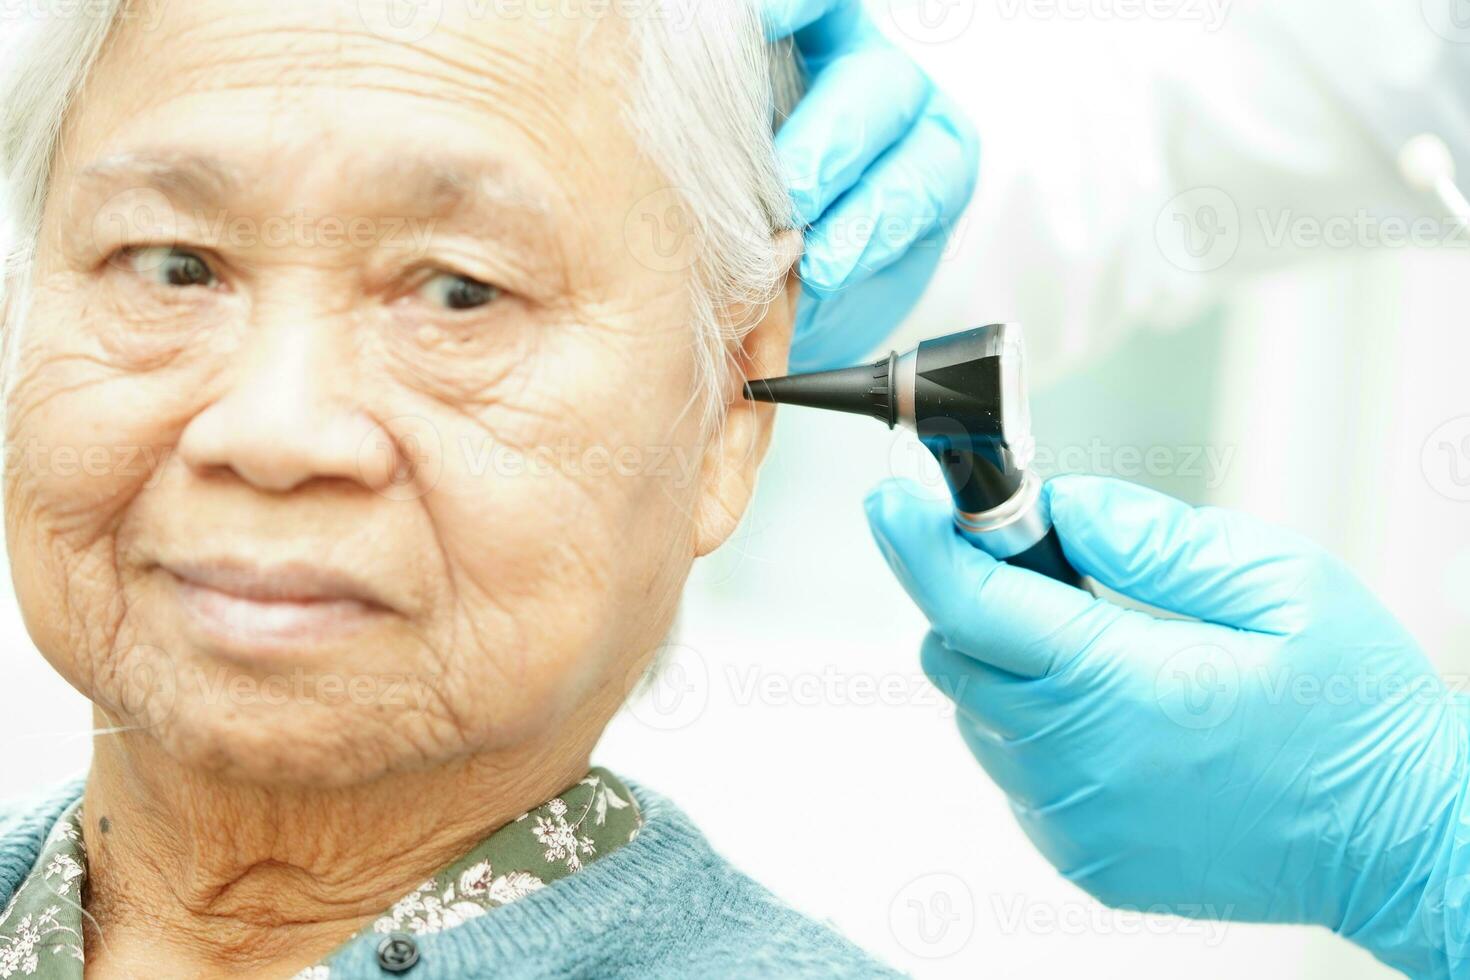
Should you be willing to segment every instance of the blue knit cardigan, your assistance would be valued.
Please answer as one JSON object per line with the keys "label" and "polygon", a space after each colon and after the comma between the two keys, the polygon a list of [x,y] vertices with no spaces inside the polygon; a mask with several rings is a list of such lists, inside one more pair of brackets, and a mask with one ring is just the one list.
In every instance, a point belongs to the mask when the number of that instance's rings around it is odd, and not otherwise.
{"label": "blue knit cardigan", "polygon": [[[721,858],[677,806],[646,789],[629,782],[646,818],[636,839],[570,876],[491,913],[440,933],[417,938],[421,959],[405,976],[409,980],[444,980],[546,978],[833,978],[902,976],[871,958],[831,929],[803,917]],[[81,796],[83,781],[75,780],[35,801],[0,804],[0,910],[31,870],[48,833],[66,807]],[[354,939],[343,957],[334,958],[333,978],[395,978],[378,965],[376,935]]]}

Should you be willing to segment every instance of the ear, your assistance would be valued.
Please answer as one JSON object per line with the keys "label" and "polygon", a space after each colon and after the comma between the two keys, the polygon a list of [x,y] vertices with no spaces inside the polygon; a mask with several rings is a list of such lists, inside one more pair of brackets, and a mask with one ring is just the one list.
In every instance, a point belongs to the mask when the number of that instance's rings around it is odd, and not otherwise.
{"label": "ear", "polygon": [[696,513],[695,556],[700,558],[718,548],[734,533],[753,496],[757,475],[772,437],[776,405],[747,401],[743,394],[746,381],[786,374],[801,285],[795,268],[803,247],[800,232],[789,231],[780,234],[775,242],[784,261],[789,261],[785,284],[758,323],[748,332],[724,374],[723,429],[715,433],[706,449]]}

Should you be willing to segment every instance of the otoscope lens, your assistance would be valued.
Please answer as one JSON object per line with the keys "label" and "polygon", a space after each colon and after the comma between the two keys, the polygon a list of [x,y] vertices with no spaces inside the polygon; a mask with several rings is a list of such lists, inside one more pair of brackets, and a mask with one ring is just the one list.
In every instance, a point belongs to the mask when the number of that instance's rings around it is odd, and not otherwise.
{"label": "otoscope lens", "polygon": [[1000,356],[1000,366],[1002,397],[1002,435],[1017,467],[1022,470],[1029,470],[1034,460],[1035,444],[1032,432],[1029,394],[1025,369],[1024,338],[1019,324],[1007,324]]}

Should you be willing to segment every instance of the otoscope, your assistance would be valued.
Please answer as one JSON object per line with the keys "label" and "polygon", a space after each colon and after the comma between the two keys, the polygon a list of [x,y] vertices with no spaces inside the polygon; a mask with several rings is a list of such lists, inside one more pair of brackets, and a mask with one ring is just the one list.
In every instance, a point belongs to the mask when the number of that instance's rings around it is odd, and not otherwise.
{"label": "otoscope", "polygon": [[870,365],[754,381],[744,387],[747,400],[794,405],[872,416],[891,428],[899,424],[913,431],[939,461],[954,502],[954,526],[967,540],[996,559],[1040,573],[1067,584],[1082,587],[1081,578],[1066,559],[1042,497],[1040,480],[1030,469],[1034,455],[1020,324],[1010,323],[984,326],[925,341],[902,355],[896,352]]}

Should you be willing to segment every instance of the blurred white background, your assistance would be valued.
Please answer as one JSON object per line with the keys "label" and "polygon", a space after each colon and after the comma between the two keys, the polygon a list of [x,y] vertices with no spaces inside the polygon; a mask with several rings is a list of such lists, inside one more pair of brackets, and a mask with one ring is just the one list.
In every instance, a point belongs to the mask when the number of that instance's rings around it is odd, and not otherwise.
{"label": "blurred white background", "polygon": [[[1470,133],[1450,94],[1470,104],[1469,31],[1457,29],[1450,0],[1337,4],[1292,0],[1290,11],[1230,0],[994,0],[875,0],[874,13],[975,116],[985,142],[980,195],[956,233],[932,292],[893,346],[989,321],[1024,322],[1032,353],[1035,430],[1050,471],[1091,471],[1137,479],[1191,500],[1239,507],[1310,534],[1348,559],[1450,673],[1470,670],[1470,403],[1463,377],[1470,353],[1461,304],[1470,275],[1470,235],[1452,229],[1410,245],[1392,221],[1425,216],[1443,224],[1443,207],[1409,188],[1395,168],[1396,140],[1425,127],[1453,142]],[[1066,883],[1035,853],[953,731],[952,712],[919,672],[917,650],[926,625],[889,574],[870,538],[860,505],[867,488],[893,474],[918,477],[937,493],[937,477],[913,442],[867,421],[785,410],[756,503],[736,539],[697,569],[664,683],[614,722],[597,761],[673,796],[731,859],[797,906],[918,977],[1240,977],[1364,978],[1390,975],[1367,956],[1319,930],[1212,924],[1107,911]],[[34,652],[10,598],[0,623],[7,650],[0,795],[25,792],[87,765],[89,712]]]}

